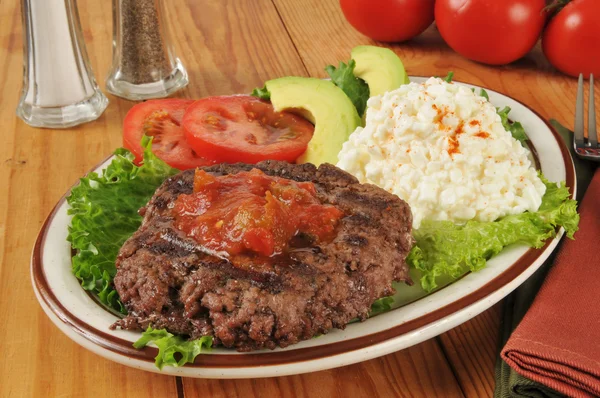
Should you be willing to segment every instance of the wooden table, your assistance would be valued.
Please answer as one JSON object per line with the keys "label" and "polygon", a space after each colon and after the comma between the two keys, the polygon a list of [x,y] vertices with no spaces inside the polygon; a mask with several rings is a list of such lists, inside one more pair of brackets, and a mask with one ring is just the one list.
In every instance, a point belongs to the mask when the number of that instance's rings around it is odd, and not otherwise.
{"label": "wooden table", "polygon": [[[216,380],[184,379],[143,372],[108,361],[81,348],[61,333],[43,313],[34,296],[29,278],[29,257],[38,229],[56,201],[84,173],[121,145],[121,122],[133,103],[109,95],[110,105],[100,120],[75,128],[61,131],[31,128],[16,118],[14,114],[21,88],[22,64],[21,17],[18,1],[1,1],[0,6],[0,118],[2,138],[0,148],[0,326],[0,397],[55,397],[108,396],[205,397],[338,396],[356,397],[369,396],[490,396],[494,388],[493,371],[500,318],[498,305],[470,321],[440,336],[408,349],[360,364],[298,376],[251,380]],[[190,74],[190,84],[180,95],[188,98],[247,92],[271,78],[289,75],[325,77],[325,65],[347,59],[354,45],[374,43],[352,29],[344,19],[336,0],[248,0],[226,1],[170,0],[168,15],[178,50]],[[391,46],[404,61],[407,71],[414,75],[444,75],[452,69],[457,80],[485,86],[512,96],[535,109],[545,118],[554,118],[569,127],[573,126],[576,81],[555,72],[544,59],[539,47],[525,58],[507,67],[488,67],[471,62],[452,52],[432,26],[426,33],[412,42]],[[102,86],[111,60],[111,1],[79,0],[80,15],[91,61],[98,80]]]}

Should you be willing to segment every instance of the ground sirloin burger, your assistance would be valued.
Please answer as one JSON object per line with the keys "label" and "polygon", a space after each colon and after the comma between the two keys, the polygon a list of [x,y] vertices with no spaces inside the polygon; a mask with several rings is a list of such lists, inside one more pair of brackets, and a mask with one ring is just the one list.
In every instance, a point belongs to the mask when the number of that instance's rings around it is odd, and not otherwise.
{"label": "ground sirloin burger", "polygon": [[411,283],[405,258],[413,245],[411,211],[404,201],[376,186],[360,184],[353,176],[331,165],[293,164],[267,160],[256,165],[240,164],[214,166],[185,171],[166,180],[142,211],[144,218],[141,226],[121,248],[116,262],[117,270],[113,283],[129,315],[112,326],[128,329],[163,328],[170,332],[192,337],[212,336],[215,344],[246,351],[263,348],[285,347],[335,328],[344,328],[352,319],[366,320],[374,300],[394,294],[393,281]]}
{"label": "ground sirloin burger", "polygon": [[372,98],[367,102],[366,127],[357,129],[344,145],[337,166],[356,176],[360,182],[375,184],[409,202],[413,216],[413,227],[418,228],[422,220],[448,220],[459,223],[470,220],[493,221],[506,215],[538,210],[546,189],[528,157],[529,153],[503,126],[494,106],[465,86],[450,83],[438,78],[431,78],[423,83],[411,83],[400,88]]}

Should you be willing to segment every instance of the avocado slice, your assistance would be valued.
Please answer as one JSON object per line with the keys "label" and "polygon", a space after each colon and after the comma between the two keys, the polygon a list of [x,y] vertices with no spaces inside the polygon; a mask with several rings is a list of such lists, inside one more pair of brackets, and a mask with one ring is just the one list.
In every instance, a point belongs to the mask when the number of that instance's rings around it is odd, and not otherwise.
{"label": "avocado slice", "polygon": [[394,52],[387,48],[372,46],[356,46],[351,53],[351,58],[355,60],[356,64],[354,75],[366,81],[369,87],[371,97],[379,95],[398,88],[404,84],[408,84],[409,80],[404,67],[400,59]]}
{"label": "avocado slice", "polygon": [[299,114],[315,124],[314,134],[305,153],[298,159],[298,163],[312,163],[316,165],[323,163],[337,164],[338,154],[343,144],[357,127],[361,125],[361,120],[353,104],[343,91],[331,82],[315,78],[293,77],[283,77],[265,82],[266,89],[270,92],[270,99],[276,111],[288,110]]}

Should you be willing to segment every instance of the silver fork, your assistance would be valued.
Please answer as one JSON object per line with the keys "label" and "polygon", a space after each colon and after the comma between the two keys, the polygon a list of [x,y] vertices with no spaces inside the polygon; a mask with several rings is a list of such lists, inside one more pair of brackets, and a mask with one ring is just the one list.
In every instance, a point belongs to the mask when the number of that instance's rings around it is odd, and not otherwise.
{"label": "silver fork", "polygon": [[584,135],[584,89],[583,74],[579,74],[579,79],[576,106],[574,140],[574,148],[577,155],[582,158],[595,161],[600,161],[600,148],[598,145],[598,140],[596,126],[596,119],[594,99],[594,76],[590,74],[590,85],[588,115],[588,138],[586,139]]}

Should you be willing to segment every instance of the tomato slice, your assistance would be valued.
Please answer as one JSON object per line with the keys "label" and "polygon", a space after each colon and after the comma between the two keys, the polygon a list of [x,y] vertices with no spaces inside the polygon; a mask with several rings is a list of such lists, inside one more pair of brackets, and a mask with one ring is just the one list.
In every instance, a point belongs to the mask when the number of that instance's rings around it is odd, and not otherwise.
{"label": "tomato slice", "polygon": [[276,112],[270,103],[252,96],[242,95],[209,97],[197,101],[188,108],[184,116],[182,124],[188,141],[192,148],[217,161],[254,163],[269,159],[293,162],[305,151],[314,131],[314,126],[303,118],[288,112]]}
{"label": "tomato slice", "polygon": [[137,104],[126,115],[123,127],[123,146],[131,151],[135,156],[135,163],[139,165],[143,158],[143,150],[141,146],[142,135],[153,137],[152,150],[157,156],[171,166],[181,170],[209,165],[217,162],[199,155],[188,143],[181,127],[181,122],[186,109],[195,101],[184,99],[163,99],[161,100],[152,100]]}

